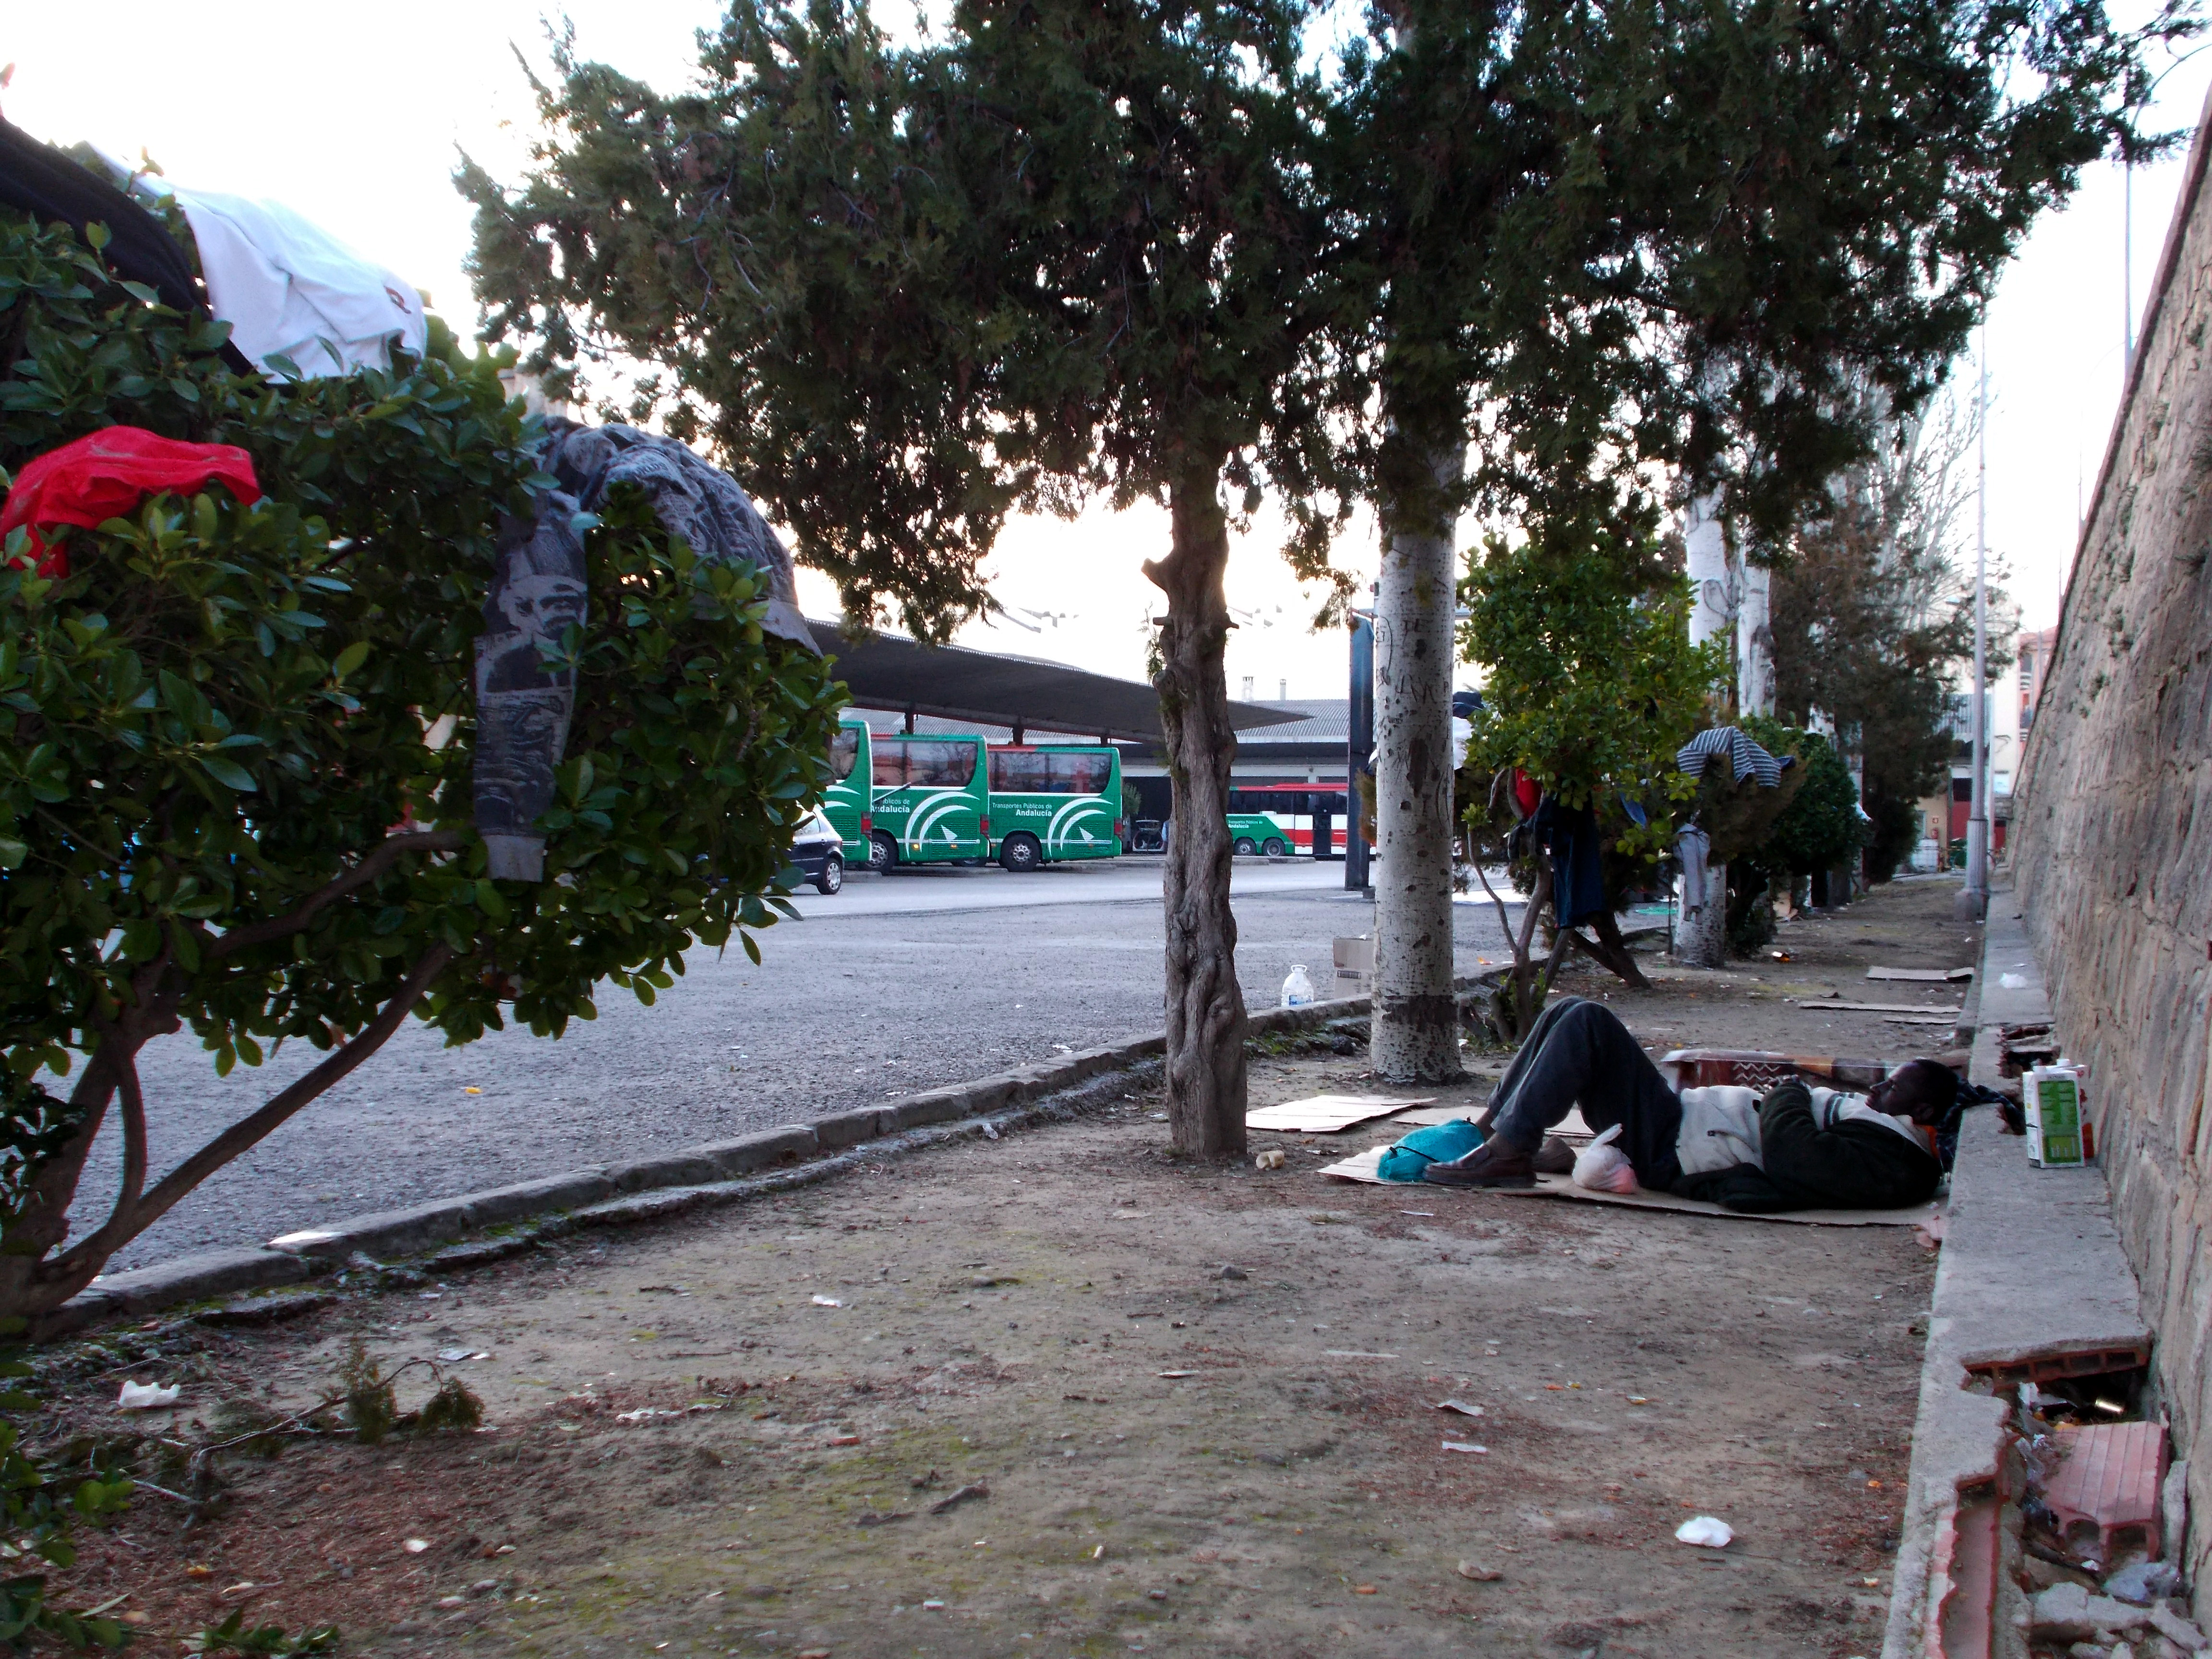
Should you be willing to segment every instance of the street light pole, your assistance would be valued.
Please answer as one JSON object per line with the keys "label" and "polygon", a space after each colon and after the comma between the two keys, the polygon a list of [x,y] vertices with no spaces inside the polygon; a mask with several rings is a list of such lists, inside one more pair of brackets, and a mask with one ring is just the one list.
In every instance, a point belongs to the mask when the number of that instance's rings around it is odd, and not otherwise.
{"label": "street light pole", "polygon": [[1961,921],[1980,921],[1986,915],[1989,892],[1988,747],[1986,532],[1986,413],[1987,341],[1984,325],[1977,392],[1977,527],[1972,773],[1970,815],[1967,826],[1966,882],[1954,906],[1954,914]]}

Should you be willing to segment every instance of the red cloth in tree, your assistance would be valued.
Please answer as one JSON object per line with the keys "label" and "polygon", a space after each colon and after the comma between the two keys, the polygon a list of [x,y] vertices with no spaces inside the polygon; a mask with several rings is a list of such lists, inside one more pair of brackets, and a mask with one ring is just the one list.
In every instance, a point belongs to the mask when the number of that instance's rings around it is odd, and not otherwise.
{"label": "red cloth in tree", "polygon": [[38,532],[40,526],[62,525],[91,527],[133,510],[146,496],[161,492],[197,490],[210,481],[222,482],[242,504],[252,502],[262,495],[248,452],[233,446],[190,443],[164,438],[140,428],[119,425],[103,429],[36,458],[20,469],[0,510],[0,543],[19,524],[30,526],[29,548],[41,578],[68,575],[66,552],[48,549]]}

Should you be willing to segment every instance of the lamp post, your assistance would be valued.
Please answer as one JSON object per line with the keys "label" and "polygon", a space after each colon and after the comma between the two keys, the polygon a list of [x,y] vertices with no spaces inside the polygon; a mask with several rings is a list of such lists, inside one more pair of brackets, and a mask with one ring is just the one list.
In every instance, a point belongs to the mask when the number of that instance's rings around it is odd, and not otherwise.
{"label": "lamp post", "polygon": [[1989,854],[1986,537],[1986,410],[1987,343],[1985,324],[1982,334],[1977,392],[1977,526],[1971,801],[1966,840],[1966,883],[1954,907],[1959,921],[1982,921],[1986,915],[1989,890]]}

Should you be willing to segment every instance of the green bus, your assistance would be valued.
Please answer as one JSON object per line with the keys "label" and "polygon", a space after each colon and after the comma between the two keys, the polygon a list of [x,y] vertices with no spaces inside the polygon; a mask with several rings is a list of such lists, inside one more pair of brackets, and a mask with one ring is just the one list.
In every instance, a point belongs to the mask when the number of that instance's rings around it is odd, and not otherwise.
{"label": "green bus", "polygon": [[856,740],[871,756],[872,798],[863,829],[870,868],[881,872],[898,863],[975,862],[994,857],[1010,872],[1031,872],[1051,861],[1119,856],[1126,827],[1119,817],[1121,779],[1119,751],[1109,745],[988,745],[981,736],[860,734]]}
{"label": "green bus", "polygon": [[978,735],[914,735],[872,733],[866,740],[871,746],[872,795],[868,822],[869,867],[881,872],[899,863],[976,861],[988,856],[989,806],[984,738]]}
{"label": "green bus", "polygon": [[830,749],[832,777],[820,808],[841,838],[842,854],[848,863],[872,866],[872,752],[871,732],[864,722],[842,720]]}
{"label": "green bus", "polygon": [[1291,851],[1291,834],[1273,814],[1232,812],[1227,815],[1234,855],[1249,856],[1263,854],[1269,856],[1284,856]]}
{"label": "green bus", "polygon": [[989,830],[996,858],[1010,872],[1028,872],[1054,861],[1117,857],[1122,852],[1127,827],[1121,817],[1122,782],[1120,751],[1109,744],[994,745],[988,750]]}

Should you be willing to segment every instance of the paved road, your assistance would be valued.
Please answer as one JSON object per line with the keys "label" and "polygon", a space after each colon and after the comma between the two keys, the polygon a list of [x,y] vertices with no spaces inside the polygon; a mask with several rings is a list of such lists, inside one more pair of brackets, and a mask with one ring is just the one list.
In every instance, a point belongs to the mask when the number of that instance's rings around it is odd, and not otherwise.
{"label": "paved road", "polygon": [[[597,1021],[576,1024],[557,1042],[511,1030],[451,1051],[412,1023],[350,1078],[192,1196],[115,1261],[118,1269],[211,1248],[258,1242],[313,1222],[745,1133],[988,1073],[1159,1027],[1163,983],[1159,864],[1134,857],[1113,865],[1058,866],[1025,877],[990,869],[939,869],[854,878],[836,898],[804,895],[802,924],[781,924],[760,935],[764,964],[701,948],[687,957],[687,974],[650,1009],[606,987]],[[1287,863],[1240,866],[1233,878],[1242,983],[1251,1004],[1270,1006],[1291,964],[1303,963],[1325,980],[1333,937],[1369,932],[1372,907],[1342,890],[1342,866]],[[142,1061],[159,1170],[313,1063],[305,1047],[222,1080],[187,1033],[150,1046]],[[1487,905],[1455,907],[1461,973],[1498,954],[1496,916]],[[116,1163],[111,1136],[86,1179],[87,1198],[111,1188]]]}

